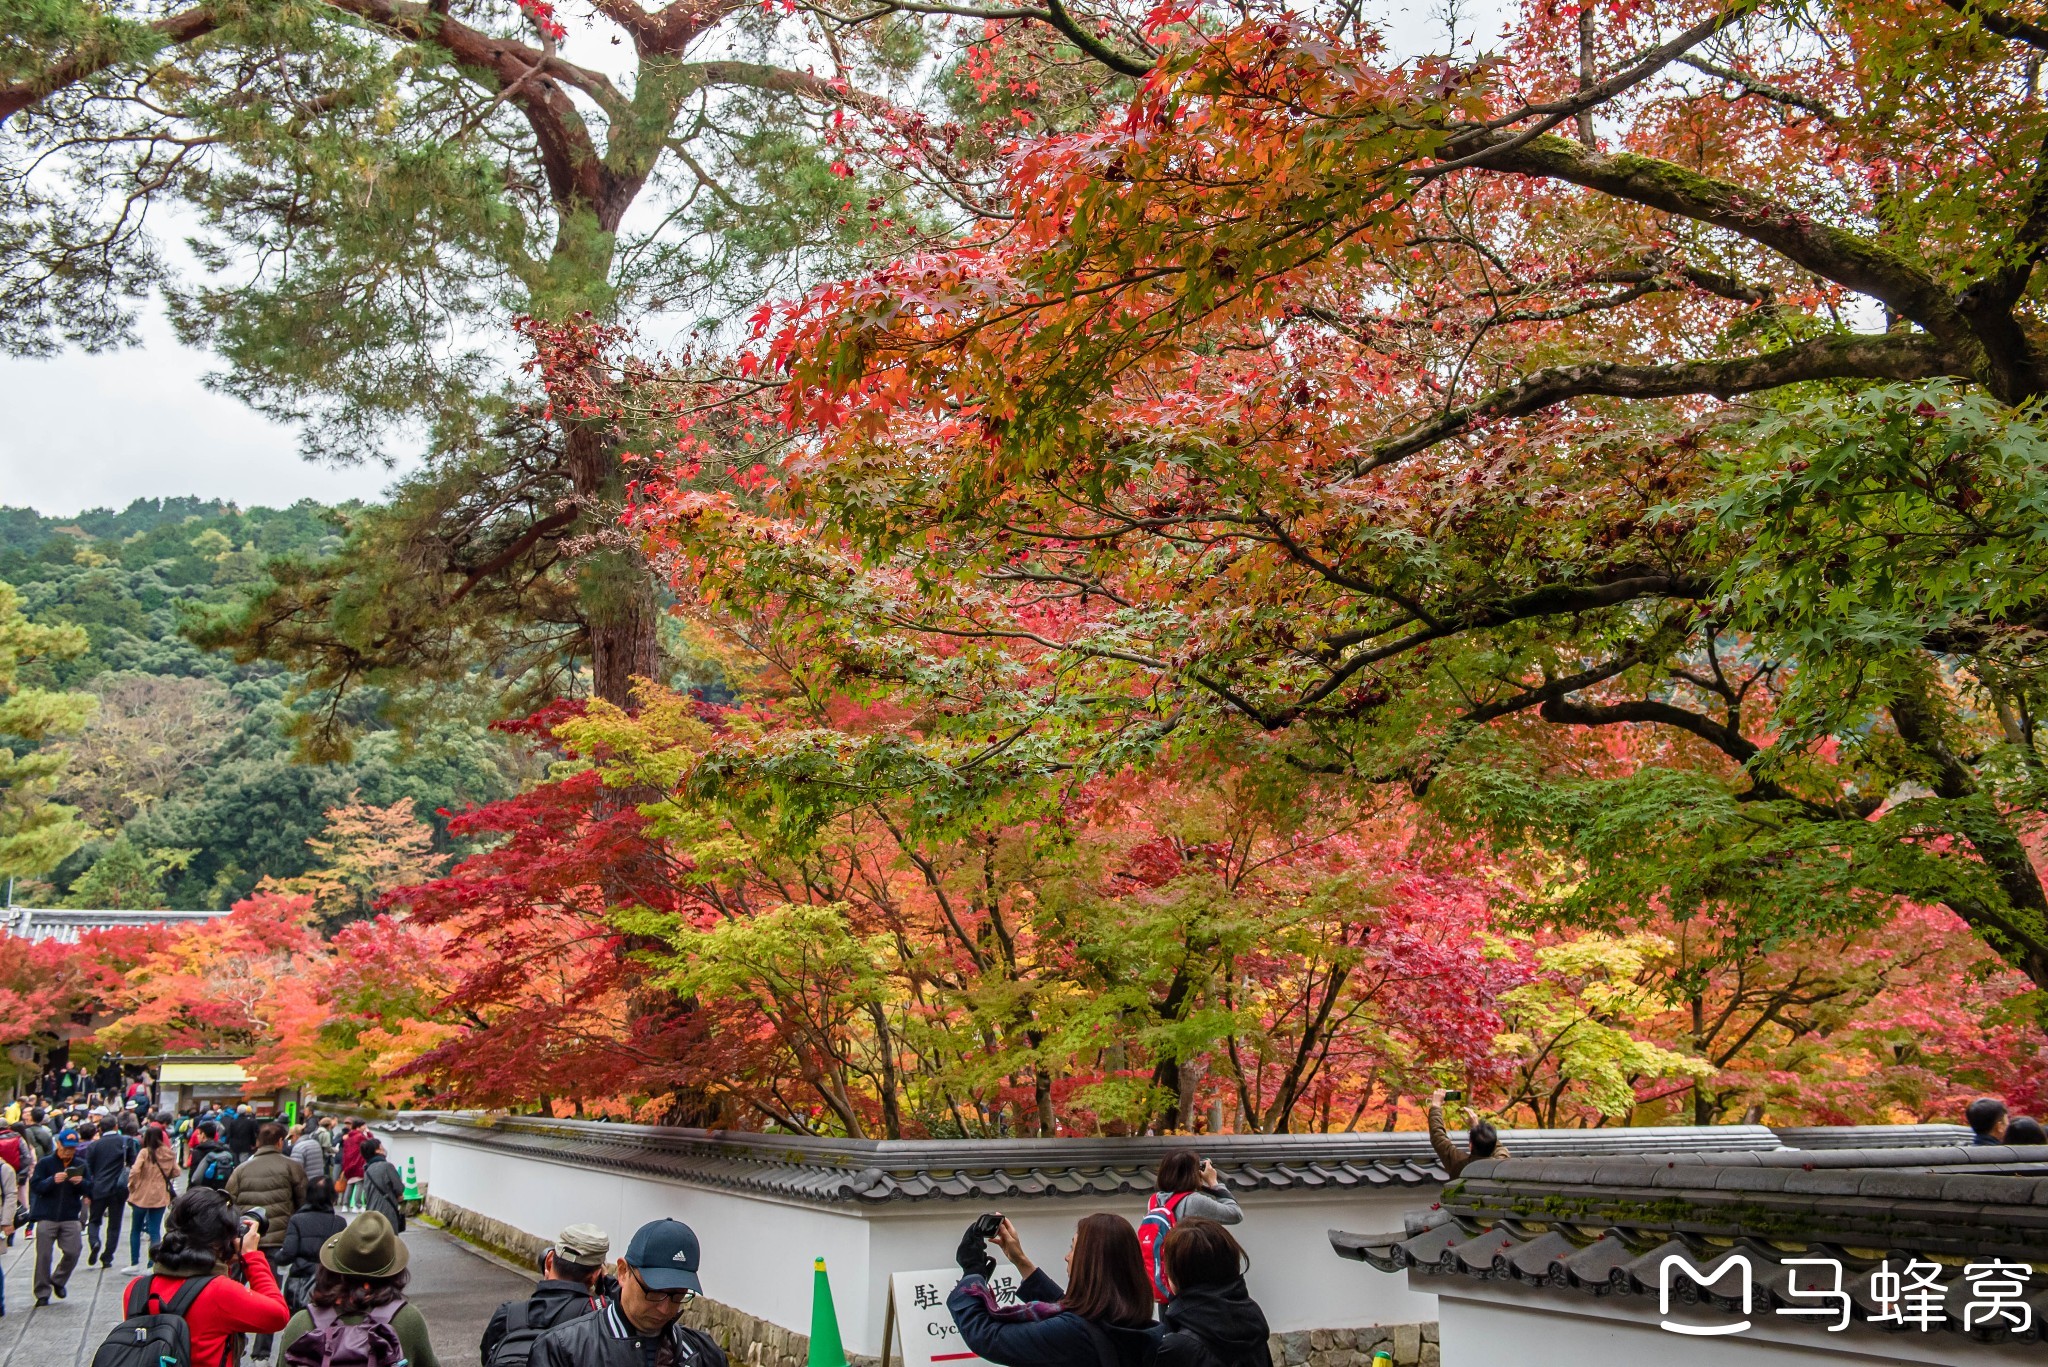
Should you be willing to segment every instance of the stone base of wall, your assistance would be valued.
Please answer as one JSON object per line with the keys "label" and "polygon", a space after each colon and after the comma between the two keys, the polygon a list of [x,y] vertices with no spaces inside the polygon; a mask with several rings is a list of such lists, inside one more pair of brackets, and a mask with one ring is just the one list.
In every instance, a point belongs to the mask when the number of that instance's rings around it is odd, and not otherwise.
{"label": "stone base of wall", "polygon": [[1341,1329],[1298,1331],[1276,1334],[1268,1340],[1274,1367],[1369,1367],[1374,1352],[1384,1349],[1392,1354],[1396,1367],[1439,1367],[1438,1325],[1434,1322]]}
{"label": "stone base of wall", "polygon": [[469,1242],[477,1244],[522,1267],[537,1268],[540,1255],[549,1246],[548,1241],[434,1196],[429,1190],[423,1197],[422,1212],[427,1219]]}
{"label": "stone base of wall", "polygon": [[[791,1331],[707,1298],[700,1298],[687,1306],[682,1317],[684,1322],[709,1334],[722,1347],[735,1367],[745,1363],[755,1367],[806,1367],[808,1356],[808,1336]],[[847,1353],[848,1367],[879,1367],[879,1359]]]}
{"label": "stone base of wall", "polygon": [[[1273,1335],[1269,1341],[1274,1367],[1369,1367],[1373,1352],[1383,1348],[1392,1353],[1396,1367],[1440,1367],[1436,1323],[1432,1322],[1362,1328],[1299,1331]],[[707,1298],[700,1298],[685,1309],[683,1321],[713,1336],[737,1367],[808,1367],[808,1337]],[[426,1217],[451,1232],[523,1266],[535,1266],[548,1241],[431,1195],[429,1190],[423,1203]],[[849,1367],[879,1367],[879,1359],[848,1353]]]}

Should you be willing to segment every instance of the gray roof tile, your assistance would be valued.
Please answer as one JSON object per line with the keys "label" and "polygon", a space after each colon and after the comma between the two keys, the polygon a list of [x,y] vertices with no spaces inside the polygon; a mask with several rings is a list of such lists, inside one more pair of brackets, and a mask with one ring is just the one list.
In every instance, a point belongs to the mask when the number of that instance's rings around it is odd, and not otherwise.
{"label": "gray roof tile", "polygon": [[[1791,1296],[1796,1257],[1839,1259],[1856,1318],[1883,1326],[1869,1285],[1872,1269],[1933,1262],[1949,1297],[1938,1329],[1961,1332],[1964,1262],[1995,1256],[2048,1269],[2048,1151],[2006,1150],[1987,1172],[1983,1149],[1893,1145],[1867,1151],[1821,1150],[1794,1165],[1771,1153],[1761,1165],[1668,1154],[1625,1159],[1500,1161],[1483,1176],[1452,1186],[1430,1217],[1443,1223],[1403,1237],[1382,1235],[1351,1243],[1349,1253],[1383,1270],[1518,1281],[1557,1294],[1657,1298],[1665,1258],[1680,1256],[1708,1277],[1707,1285],[1677,1277],[1669,1288],[1674,1299],[1732,1310],[1739,1304],[1739,1283],[1711,1279],[1724,1261],[1739,1254],[1752,1264],[1759,1307],[1814,1309],[1816,1300]],[[2023,1333],[2003,1321],[1971,1331],[1985,1341],[2048,1340],[2048,1285],[2028,1298],[2036,1313]],[[1824,1319],[1797,1317],[1782,1322],[1825,1332]],[[1333,1244],[1343,1250],[1351,1237],[1333,1232]],[[1812,1269],[1805,1269],[1800,1287],[1814,1287]]]}

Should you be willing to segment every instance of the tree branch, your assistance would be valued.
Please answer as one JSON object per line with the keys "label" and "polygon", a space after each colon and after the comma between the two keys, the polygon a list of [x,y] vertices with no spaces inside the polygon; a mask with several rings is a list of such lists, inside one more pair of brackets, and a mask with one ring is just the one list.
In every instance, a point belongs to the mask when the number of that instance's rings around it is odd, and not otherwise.
{"label": "tree branch", "polygon": [[[92,43],[33,78],[0,87],[0,125],[15,114],[55,92],[108,69],[130,55],[119,42],[103,41]],[[223,20],[210,6],[202,4],[159,19],[147,25],[160,38],[160,47],[183,45],[216,30]]]}
{"label": "tree branch", "polygon": [[1870,239],[1814,220],[1810,214],[1760,193],[1662,159],[1632,153],[1602,154],[1560,137],[1546,136],[1523,142],[1504,130],[1475,129],[1458,142],[1495,143],[1495,150],[1476,152],[1468,161],[1487,169],[1561,180],[1604,194],[1719,227],[1754,240],[1826,279],[1877,300],[1955,348],[1976,350],[1977,339],[1950,294],[1936,278]]}
{"label": "tree branch", "polygon": [[1681,63],[1740,88],[1745,92],[1774,103],[1804,111],[1829,122],[1838,121],[1839,116],[1824,104],[1796,92],[1776,87],[1735,69],[1688,53],[1677,60]]}
{"label": "tree branch", "polygon": [[1049,18],[1046,22],[1065,36],[1086,54],[1103,65],[1126,76],[1142,78],[1150,74],[1153,63],[1127,56],[1110,47],[1073,18],[1061,0],[1047,0]]}
{"label": "tree branch", "polygon": [[1664,702],[1649,699],[1596,704],[1560,697],[1544,701],[1539,714],[1545,722],[1594,726],[1635,723],[1659,724],[1683,730],[1708,742],[1739,764],[1745,764],[1760,752],[1760,748],[1732,728],[1701,714]]}
{"label": "tree branch", "polygon": [[1951,9],[1979,23],[1989,32],[2048,53],[2048,28],[2014,17],[2001,11],[1988,8],[1976,0],[1943,0]]}
{"label": "tree branch", "polygon": [[1576,398],[1597,397],[1644,399],[1702,395],[1724,398],[1804,382],[1829,379],[1920,380],[1959,373],[1947,352],[1925,336],[1883,335],[1816,339],[1757,356],[1650,366],[1595,362],[1550,368],[1378,444],[1355,465],[1352,478],[1397,462],[1443,441],[1496,422],[1526,416]]}
{"label": "tree branch", "polygon": [[556,512],[531,524],[506,547],[481,565],[467,570],[464,582],[449,600],[451,605],[461,601],[487,577],[506,568],[549,533],[573,524],[581,513],[579,509],[572,507]]}

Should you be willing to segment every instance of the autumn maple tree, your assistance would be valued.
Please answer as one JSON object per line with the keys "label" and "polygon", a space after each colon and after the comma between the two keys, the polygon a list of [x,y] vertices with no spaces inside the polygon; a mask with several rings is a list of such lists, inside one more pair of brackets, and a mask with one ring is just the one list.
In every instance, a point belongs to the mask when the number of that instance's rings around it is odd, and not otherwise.
{"label": "autumn maple tree", "polygon": [[399,918],[381,917],[347,923],[316,951],[296,959],[291,978],[260,1010],[265,1026],[263,1038],[246,1062],[252,1089],[304,1087],[318,1097],[400,1107],[435,1098],[432,1088],[406,1073],[407,1066],[456,1032],[443,1013],[445,965],[459,957],[444,932]]}
{"label": "autumn maple tree", "polygon": [[74,941],[50,939],[9,943],[9,952],[0,958],[0,1049],[25,1049],[44,1057],[57,1048],[90,1045],[96,1018],[102,1017],[124,996],[125,976],[141,959],[160,950],[172,934],[161,926],[86,930]]}
{"label": "autumn maple tree", "polygon": [[109,994],[108,1013],[115,1017],[96,1032],[99,1044],[132,1055],[168,1052],[196,1052],[242,1056],[270,1034],[266,1011],[287,998],[297,973],[318,950],[319,940],[309,927],[310,899],[262,893],[237,903],[227,914],[190,925],[141,956],[124,975],[120,988]]}
{"label": "autumn maple tree", "polygon": [[[1129,106],[1086,128],[1021,135],[1008,150],[1004,204],[953,245],[826,286],[759,319],[760,341],[722,381],[678,373],[662,403],[684,420],[642,484],[641,520],[684,588],[701,586],[848,678],[957,679],[1009,670],[1006,748],[1109,767],[1141,749],[1248,728],[1307,771],[1403,788],[1502,847],[1549,851],[1588,875],[1552,884],[1551,923],[1598,926],[1641,911],[1740,917],[1754,945],[1884,920],[1903,898],[1947,907],[2037,986],[2048,986],[2048,898],[2027,846],[2044,807],[2035,734],[2043,443],[2038,261],[2044,241],[2040,28],[1995,5],[1527,5],[1498,54],[1396,61],[1356,19],[1267,6],[1210,24],[1162,7],[1145,33],[1156,55]],[[714,403],[752,403],[785,434],[752,494],[702,483],[733,431],[692,416]]]}

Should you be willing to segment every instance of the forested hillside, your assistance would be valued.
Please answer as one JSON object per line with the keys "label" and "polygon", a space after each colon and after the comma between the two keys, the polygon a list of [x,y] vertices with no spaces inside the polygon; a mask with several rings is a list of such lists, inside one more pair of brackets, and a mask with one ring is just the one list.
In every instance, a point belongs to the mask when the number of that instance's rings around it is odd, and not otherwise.
{"label": "forested hillside", "polygon": [[407,799],[445,847],[445,818],[438,813],[506,795],[517,787],[514,750],[480,724],[445,719],[407,736],[376,721],[377,696],[349,698],[362,737],[346,763],[294,763],[292,722],[322,699],[293,701],[295,678],[272,664],[242,664],[192,645],[179,628],[262,581],[264,564],[278,556],[314,557],[341,544],[348,512],[304,501],[286,509],[250,508],[183,498],[135,501],[119,512],[97,508],[74,518],[54,518],[23,508],[0,508],[0,582],[14,585],[30,623],[82,627],[87,643],[80,655],[25,664],[18,685],[90,693],[98,702],[90,721],[66,742],[71,757],[53,797],[77,809],[93,834],[39,885],[17,885],[15,901],[83,906],[226,907],[265,879],[303,876],[319,859],[307,841],[329,831],[329,812],[354,802],[384,807]]}

